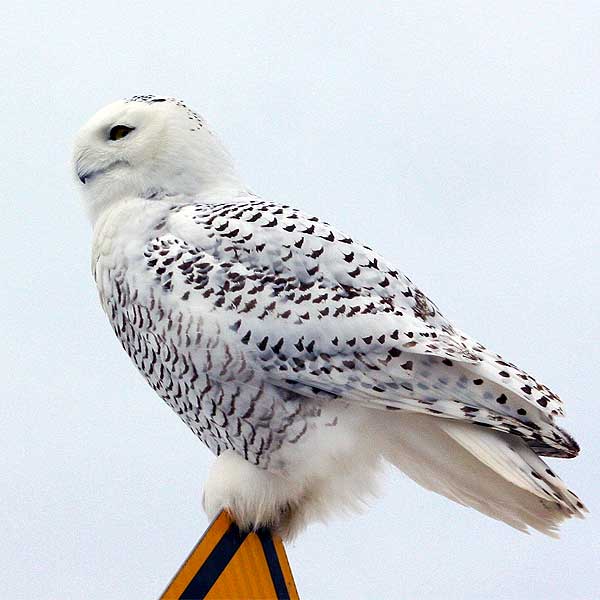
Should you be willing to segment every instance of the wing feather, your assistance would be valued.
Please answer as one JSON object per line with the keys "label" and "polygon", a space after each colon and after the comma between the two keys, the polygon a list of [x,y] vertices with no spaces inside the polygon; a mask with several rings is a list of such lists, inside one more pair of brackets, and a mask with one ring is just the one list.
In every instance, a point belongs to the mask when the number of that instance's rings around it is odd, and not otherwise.
{"label": "wing feather", "polygon": [[339,397],[374,407],[424,412],[516,434],[543,455],[573,456],[579,451],[574,441],[554,424],[553,417],[562,413],[559,398],[533,378],[456,329],[406,276],[389,266],[381,256],[323,222],[286,207],[250,198],[247,202],[178,206],[162,225],[159,237],[146,249],[147,267],[153,272],[157,286],[176,295],[200,313],[218,313],[218,319],[237,342],[230,344],[266,373],[270,384],[313,398],[320,395]]}

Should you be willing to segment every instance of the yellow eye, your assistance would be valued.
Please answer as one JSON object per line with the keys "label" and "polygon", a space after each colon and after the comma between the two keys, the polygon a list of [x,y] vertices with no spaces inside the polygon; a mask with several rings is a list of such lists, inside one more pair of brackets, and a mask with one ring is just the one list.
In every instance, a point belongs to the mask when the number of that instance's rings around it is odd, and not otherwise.
{"label": "yellow eye", "polygon": [[110,129],[109,135],[109,139],[113,141],[119,140],[127,136],[130,132],[134,130],[135,128],[122,125],[116,125]]}

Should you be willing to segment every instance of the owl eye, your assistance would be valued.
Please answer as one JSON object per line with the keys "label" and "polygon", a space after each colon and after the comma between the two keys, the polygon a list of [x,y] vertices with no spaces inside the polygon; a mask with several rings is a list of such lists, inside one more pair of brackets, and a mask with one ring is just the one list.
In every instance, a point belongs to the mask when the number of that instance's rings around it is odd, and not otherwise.
{"label": "owl eye", "polygon": [[109,139],[113,141],[119,140],[127,136],[130,132],[134,130],[135,128],[122,125],[116,125],[110,129],[109,135]]}

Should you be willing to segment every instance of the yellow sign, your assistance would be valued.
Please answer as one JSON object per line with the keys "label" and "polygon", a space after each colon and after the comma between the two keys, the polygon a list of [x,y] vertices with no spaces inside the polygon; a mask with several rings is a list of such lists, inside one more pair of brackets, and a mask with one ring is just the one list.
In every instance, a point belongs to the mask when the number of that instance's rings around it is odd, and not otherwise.
{"label": "yellow sign", "polygon": [[297,592],[282,541],[264,529],[253,532],[241,532],[225,511],[221,512],[205,533],[161,597],[161,600],[259,600],[300,600]]}

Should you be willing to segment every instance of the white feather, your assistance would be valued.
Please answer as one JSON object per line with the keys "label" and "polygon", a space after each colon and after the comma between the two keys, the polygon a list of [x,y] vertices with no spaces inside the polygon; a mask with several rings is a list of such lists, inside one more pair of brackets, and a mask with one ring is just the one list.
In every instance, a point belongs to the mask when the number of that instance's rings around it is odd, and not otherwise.
{"label": "white feather", "polygon": [[[290,536],[314,519],[325,519],[335,511],[357,510],[376,490],[375,479],[385,458],[422,486],[525,531],[529,526],[552,535],[563,518],[583,513],[584,506],[535,454],[574,457],[580,448],[553,420],[562,411],[559,397],[528,374],[459,331],[410,280],[378,254],[323,221],[290,207],[262,200],[246,190],[226,150],[199,115],[177,99],[138,96],[103,109],[82,128],[75,142],[74,169],[95,228],[92,265],[102,304],[121,343],[151,386],[218,457],[205,489],[204,506],[210,515],[225,507],[243,527],[269,525]],[[128,131],[118,138],[112,135],[115,126]]]}
{"label": "white feather", "polygon": [[[563,483],[555,475],[550,483],[544,470],[548,467],[524,444],[515,436],[473,427],[467,424],[421,415],[401,415],[393,422],[388,420],[389,446],[386,452],[386,458],[420,485],[523,531],[530,527],[555,537],[558,525],[571,515],[581,516],[585,508],[576,504],[577,500],[570,498]],[[542,479],[537,479],[530,474],[532,463]],[[547,494],[555,492],[559,498]]]}

